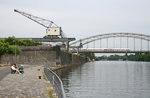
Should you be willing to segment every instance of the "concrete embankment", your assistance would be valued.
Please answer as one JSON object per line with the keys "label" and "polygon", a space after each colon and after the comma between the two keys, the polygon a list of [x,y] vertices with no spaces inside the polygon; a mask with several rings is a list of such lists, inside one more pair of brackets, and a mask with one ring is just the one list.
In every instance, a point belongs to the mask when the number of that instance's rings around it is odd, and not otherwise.
{"label": "concrete embankment", "polygon": [[[87,58],[82,57],[66,52],[61,51],[60,47],[56,47],[42,46],[38,46],[32,47],[34,46],[26,46],[28,47],[23,46],[25,47],[20,47],[22,51],[23,52],[19,55],[17,55],[16,60],[18,64],[29,64],[42,65],[46,63],[51,66],[48,67],[60,66],[61,64],[61,66],[70,65],[74,64],[83,63],[87,61]],[[9,64],[14,63],[15,59],[14,55],[4,55],[0,57],[0,64]]]}

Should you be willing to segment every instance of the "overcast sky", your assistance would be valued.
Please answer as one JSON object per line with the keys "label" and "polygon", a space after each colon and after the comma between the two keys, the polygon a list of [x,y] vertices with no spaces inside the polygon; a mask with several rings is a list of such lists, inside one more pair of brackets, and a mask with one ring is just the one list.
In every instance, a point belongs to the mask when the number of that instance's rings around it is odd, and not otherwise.
{"label": "overcast sky", "polygon": [[13,12],[14,8],[31,14],[37,16],[48,19],[55,22],[58,26],[61,26],[63,31],[67,37],[76,37],[76,39],[87,37],[92,35],[96,35],[105,33],[124,32],[130,32],[146,34],[150,35],[150,0],[0,0],[0,36],[3,37],[13,36],[20,37],[41,37],[45,36],[45,30],[47,29],[38,24],[17,13]]}

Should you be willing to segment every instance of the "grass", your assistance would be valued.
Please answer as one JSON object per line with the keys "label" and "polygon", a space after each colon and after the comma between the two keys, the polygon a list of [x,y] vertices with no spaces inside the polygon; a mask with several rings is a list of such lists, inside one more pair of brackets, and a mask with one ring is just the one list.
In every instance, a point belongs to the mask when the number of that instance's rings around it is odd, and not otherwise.
{"label": "grass", "polygon": [[53,98],[52,93],[53,95],[53,92],[50,87],[50,86],[49,84],[47,88],[48,92],[48,96],[49,98]]}
{"label": "grass", "polygon": [[[47,87],[48,93],[48,97],[51,98],[57,98],[52,95],[55,93],[55,92],[51,85],[50,84],[49,82]],[[44,72],[44,69],[42,67],[41,71],[42,69],[43,79],[45,79],[47,82],[48,80]]]}
{"label": "grass", "polygon": [[6,64],[4,65],[0,65],[0,69],[11,66],[10,64]]}
{"label": "grass", "polygon": [[10,64],[6,64],[4,65],[0,65],[0,67],[5,67],[10,66]]}
{"label": "grass", "polygon": [[47,82],[48,80],[44,72],[44,69],[42,68],[43,80],[44,78]]}

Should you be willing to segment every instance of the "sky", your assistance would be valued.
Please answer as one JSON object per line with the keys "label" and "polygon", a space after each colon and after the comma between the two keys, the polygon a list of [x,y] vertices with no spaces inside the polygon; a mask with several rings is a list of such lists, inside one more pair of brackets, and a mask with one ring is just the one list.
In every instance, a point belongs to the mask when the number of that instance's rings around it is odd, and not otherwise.
{"label": "sky", "polygon": [[51,20],[52,21],[59,26],[60,26],[67,37],[74,37],[77,39],[79,39],[87,37],[94,35],[109,33],[126,32],[131,32],[145,34],[150,35],[150,0],[0,0],[0,37],[6,37],[10,36],[21,37],[39,37],[41,38],[46,35],[46,28],[17,13],[16,13],[12,10],[17,9],[23,11],[36,16]]}

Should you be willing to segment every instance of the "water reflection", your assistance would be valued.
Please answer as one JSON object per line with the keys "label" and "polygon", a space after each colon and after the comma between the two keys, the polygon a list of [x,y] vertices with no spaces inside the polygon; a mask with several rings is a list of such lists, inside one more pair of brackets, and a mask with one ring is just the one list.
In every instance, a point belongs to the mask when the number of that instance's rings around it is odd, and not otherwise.
{"label": "water reflection", "polygon": [[101,61],[97,62],[93,62],[87,63],[81,66],[72,67],[67,69],[61,70],[57,72],[61,78],[63,82],[67,98],[150,98],[150,63],[146,62],[129,62],[119,61],[121,62],[115,61]]}

